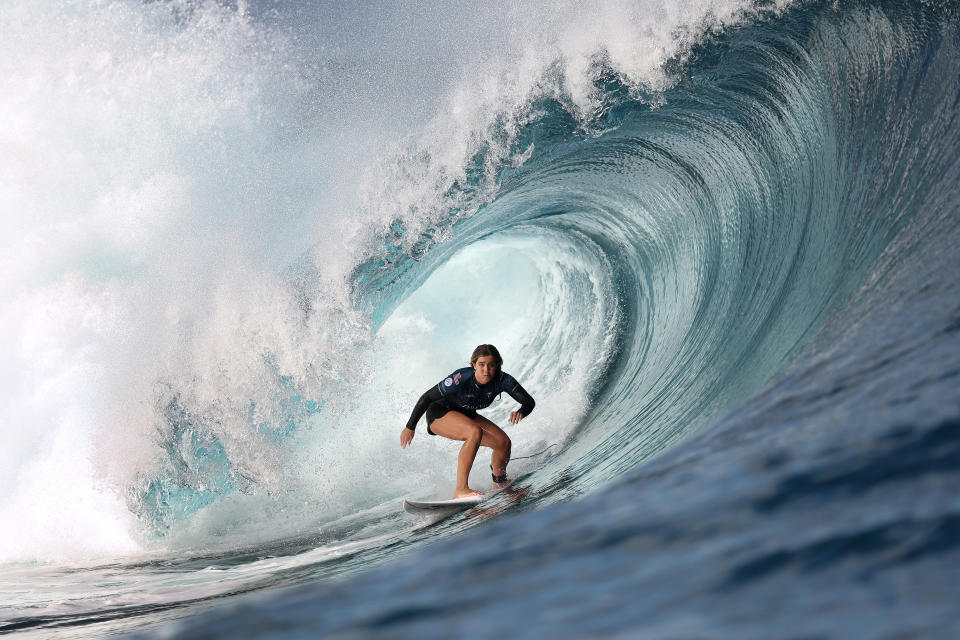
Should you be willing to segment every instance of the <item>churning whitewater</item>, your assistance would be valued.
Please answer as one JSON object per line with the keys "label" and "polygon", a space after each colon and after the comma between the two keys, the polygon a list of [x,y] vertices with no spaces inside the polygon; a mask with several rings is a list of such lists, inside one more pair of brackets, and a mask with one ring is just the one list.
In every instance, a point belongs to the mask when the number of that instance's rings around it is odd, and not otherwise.
{"label": "churning whitewater", "polygon": [[[635,0],[611,3],[395,4],[13,0],[0,9],[0,207],[4,223],[0,349],[6,354],[0,408],[0,633],[199,637],[772,637],[942,637],[959,624],[953,578],[960,566],[960,385],[960,189],[960,20],[951,1],[764,2]],[[421,391],[460,366],[479,343],[497,344],[509,370],[538,401],[533,415],[510,427],[507,396],[485,413],[513,438],[512,486],[479,507],[434,523],[401,511],[401,499],[449,496],[459,447],[424,434],[402,451],[396,438]],[[483,451],[471,474],[471,487],[490,486]]]}

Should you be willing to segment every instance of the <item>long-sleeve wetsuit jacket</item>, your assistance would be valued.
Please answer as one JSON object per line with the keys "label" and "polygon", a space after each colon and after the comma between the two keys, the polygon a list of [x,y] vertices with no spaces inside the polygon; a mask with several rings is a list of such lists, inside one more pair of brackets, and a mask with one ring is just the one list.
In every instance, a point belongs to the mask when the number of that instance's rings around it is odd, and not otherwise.
{"label": "long-sleeve wetsuit jacket", "polygon": [[465,410],[471,412],[488,407],[496,397],[505,392],[522,405],[518,411],[525,417],[531,413],[535,405],[535,401],[511,375],[501,371],[496,373],[491,382],[483,386],[476,382],[473,368],[467,367],[456,371],[423,394],[415,406],[406,426],[412,430],[431,404],[435,402],[451,410]]}

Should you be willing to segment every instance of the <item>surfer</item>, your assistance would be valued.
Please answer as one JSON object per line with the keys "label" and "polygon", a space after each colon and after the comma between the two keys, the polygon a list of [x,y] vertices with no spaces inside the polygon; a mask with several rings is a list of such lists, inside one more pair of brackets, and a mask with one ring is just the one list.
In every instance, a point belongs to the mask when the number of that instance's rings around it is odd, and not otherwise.
{"label": "surfer", "polygon": [[503,430],[491,421],[477,413],[478,409],[485,409],[504,391],[522,405],[519,409],[510,413],[509,422],[516,425],[534,409],[535,401],[513,377],[501,370],[503,360],[495,346],[483,343],[475,349],[471,357],[471,367],[459,369],[423,394],[418,401],[401,435],[401,447],[405,448],[412,441],[418,421],[426,413],[427,433],[463,442],[459,455],[454,498],[483,494],[468,487],[468,477],[480,446],[492,448],[491,469],[494,488],[503,488],[507,483],[506,468],[510,458],[511,440]]}

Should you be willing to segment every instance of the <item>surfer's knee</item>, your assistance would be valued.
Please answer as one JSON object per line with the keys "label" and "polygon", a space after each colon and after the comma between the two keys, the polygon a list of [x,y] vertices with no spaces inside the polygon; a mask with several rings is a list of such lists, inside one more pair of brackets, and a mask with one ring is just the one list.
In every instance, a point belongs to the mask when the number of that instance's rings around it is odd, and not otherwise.
{"label": "surfer's knee", "polygon": [[465,441],[472,444],[479,444],[481,441],[484,433],[480,426],[475,424],[471,424],[467,429],[467,436]]}

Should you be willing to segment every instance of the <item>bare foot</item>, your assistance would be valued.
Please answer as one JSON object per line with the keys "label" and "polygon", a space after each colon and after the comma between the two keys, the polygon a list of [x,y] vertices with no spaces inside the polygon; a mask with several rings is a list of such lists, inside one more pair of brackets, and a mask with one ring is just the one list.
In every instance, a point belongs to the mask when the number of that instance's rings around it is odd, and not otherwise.
{"label": "bare foot", "polygon": [[510,483],[510,481],[509,481],[501,483],[494,482],[493,481],[492,486],[494,490],[499,490],[507,487]]}
{"label": "bare foot", "polygon": [[454,499],[458,498],[476,496],[480,496],[484,495],[484,492],[474,490],[469,488],[462,490],[455,490],[453,497]]}

